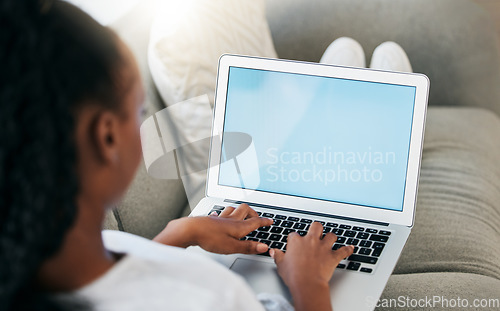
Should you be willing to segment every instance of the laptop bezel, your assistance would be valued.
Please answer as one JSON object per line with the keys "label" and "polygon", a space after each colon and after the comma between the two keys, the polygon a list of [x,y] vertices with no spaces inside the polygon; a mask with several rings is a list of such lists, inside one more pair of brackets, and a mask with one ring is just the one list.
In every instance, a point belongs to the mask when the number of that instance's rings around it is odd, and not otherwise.
{"label": "laptop bezel", "polygon": [[[294,209],[320,213],[408,226],[413,226],[415,210],[426,113],[429,87],[429,80],[425,75],[419,74],[381,71],[368,69],[336,66],[313,63],[225,54],[219,59],[219,63],[213,119],[209,161],[209,168],[207,174],[206,196],[269,205],[289,207]],[[369,207],[357,205],[265,192],[219,185],[219,164],[221,157],[221,150],[226,103],[228,79],[230,67],[248,68],[311,75],[411,86],[416,88],[406,179],[402,211]]]}

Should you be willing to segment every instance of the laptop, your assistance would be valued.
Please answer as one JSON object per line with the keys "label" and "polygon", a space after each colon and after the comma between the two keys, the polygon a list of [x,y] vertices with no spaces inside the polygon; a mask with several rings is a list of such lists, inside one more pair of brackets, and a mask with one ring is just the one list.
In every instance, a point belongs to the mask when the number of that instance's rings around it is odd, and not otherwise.
{"label": "laptop", "polygon": [[[373,310],[396,264],[413,226],[429,87],[429,78],[420,74],[381,71],[304,62],[233,55],[223,55],[219,60],[206,195],[192,212],[191,216],[209,215],[214,211],[218,213],[226,207],[246,203],[264,217],[273,218],[275,222],[272,226],[259,228],[242,239],[264,242],[274,248],[286,250],[287,235],[292,231],[304,236],[313,221],[321,222],[325,232],[333,232],[339,237],[332,249],[347,245],[355,245],[354,254],[339,263],[330,282],[332,307],[336,310]],[[275,264],[268,254],[256,255],[220,255],[206,254],[244,277],[256,293],[264,292],[282,295],[291,301],[290,294],[277,274]]]}

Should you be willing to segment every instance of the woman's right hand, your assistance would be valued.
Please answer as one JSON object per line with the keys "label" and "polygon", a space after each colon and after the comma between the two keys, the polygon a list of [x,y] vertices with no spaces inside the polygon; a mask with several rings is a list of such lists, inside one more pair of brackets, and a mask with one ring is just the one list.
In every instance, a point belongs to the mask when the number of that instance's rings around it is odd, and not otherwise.
{"label": "woman's right hand", "polygon": [[308,234],[302,237],[296,233],[291,233],[288,237],[286,253],[276,249],[269,250],[271,255],[275,261],[279,274],[290,290],[296,311],[313,310],[318,311],[327,310],[331,310],[329,282],[335,269],[339,262],[353,253],[354,248],[352,245],[342,247],[335,251],[331,249],[337,238],[334,233],[327,233],[323,239],[323,228],[320,223],[316,222],[311,224]]}

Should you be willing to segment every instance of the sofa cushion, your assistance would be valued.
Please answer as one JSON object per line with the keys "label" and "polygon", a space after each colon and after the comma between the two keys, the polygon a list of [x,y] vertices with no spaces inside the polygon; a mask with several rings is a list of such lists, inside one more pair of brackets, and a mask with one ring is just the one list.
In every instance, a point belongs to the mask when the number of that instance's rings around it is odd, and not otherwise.
{"label": "sofa cushion", "polygon": [[[397,275],[391,276],[385,289],[379,301],[379,306],[376,310],[449,310],[498,310],[500,307],[500,297],[499,292],[500,284],[500,280],[485,276],[475,274],[461,273],[415,273],[417,274]],[[458,304],[460,299],[461,306],[467,305],[471,308],[454,306],[453,303]],[[477,307],[473,307],[474,303],[483,304]],[[436,301],[433,305],[431,301]]]}
{"label": "sofa cushion", "polygon": [[160,180],[151,178],[146,172],[144,164],[142,162],[133,181],[133,182],[121,203],[114,213],[120,230],[139,235],[148,238],[152,238],[158,234],[166,225],[171,220],[180,217],[184,211],[187,201],[184,189],[180,182],[171,180]]}
{"label": "sofa cushion", "polygon": [[369,60],[376,46],[387,40],[398,42],[406,51],[412,64],[414,71],[428,75],[431,81],[429,104],[434,105],[470,106],[485,107],[500,114],[500,56],[498,49],[497,33],[488,13],[470,0],[409,0],[401,1],[379,0],[308,0],[267,0],[267,16],[276,50],[280,58],[303,60],[318,62],[329,44],[335,39],[342,36],[352,37],[361,43]]}
{"label": "sofa cushion", "polygon": [[165,102],[170,105],[198,96],[207,94],[213,107],[218,58],[224,53],[241,54],[276,58],[276,54],[265,15],[265,4],[263,0],[245,1],[221,0],[185,0],[180,9],[173,10],[170,5],[166,5],[157,14],[151,30],[151,39],[148,54],[151,72],[155,82]]}
{"label": "sofa cushion", "polygon": [[115,213],[115,209],[110,209],[106,211],[105,218],[103,224],[103,229],[118,230],[120,229],[119,225],[114,213]]}
{"label": "sofa cushion", "polygon": [[500,280],[500,166],[498,162],[500,158],[500,119],[494,114],[483,109],[471,108],[431,108],[428,112],[417,205],[415,224],[395,270],[395,274],[430,272],[461,272],[474,273],[493,277]]}

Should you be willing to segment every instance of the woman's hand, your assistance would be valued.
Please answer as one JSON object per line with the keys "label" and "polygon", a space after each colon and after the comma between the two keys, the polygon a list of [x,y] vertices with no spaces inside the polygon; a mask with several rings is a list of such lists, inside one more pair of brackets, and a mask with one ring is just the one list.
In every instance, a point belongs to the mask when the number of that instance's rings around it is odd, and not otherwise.
{"label": "woman's hand", "polygon": [[295,233],[291,233],[288,237],[286,253],[276,249],[271,249],[270,253],[277,265],[279,274],[285,283],[289,288],[293,298],[296,311],[311,310],[331,310],[329,283],[335,269],[339,262],[353,253],[354,246],[344,246],[333,252],[332,247],[337,238],[334,233],[328,233],[322,239],[323,228],[320,223],[314,222],[311,226],[306,236],[302,237]]}
{"label": "woman's hand", "polygon": [[253,254],[266,252],[269,247],[265,244],[247,240],[241,241],[240,239],[252,231],[260,227],[272,225],[273,220],[259,217],[257,213],[246,204],[241,204],[238,208],[226,207],[219,216],[215,214],[209,216],[195,217],[186,217],[171,221],[166,227],[154,240],[164,244],[181,247],[186,247],[194,245],[198,245],[204,249],[211,252],[224,254],[237,253]]}

